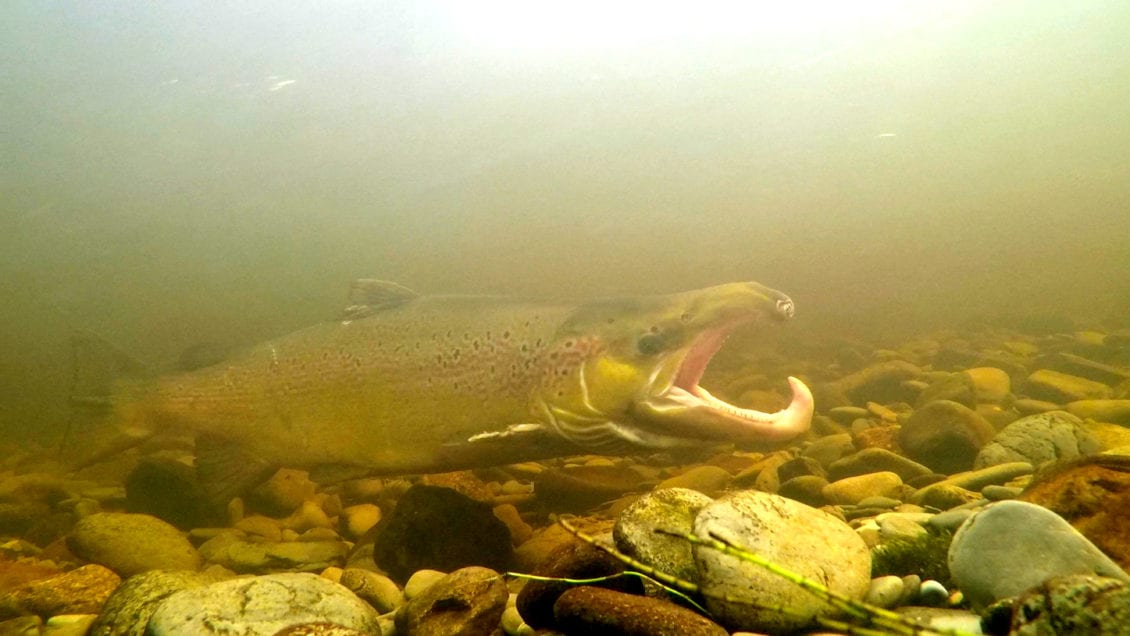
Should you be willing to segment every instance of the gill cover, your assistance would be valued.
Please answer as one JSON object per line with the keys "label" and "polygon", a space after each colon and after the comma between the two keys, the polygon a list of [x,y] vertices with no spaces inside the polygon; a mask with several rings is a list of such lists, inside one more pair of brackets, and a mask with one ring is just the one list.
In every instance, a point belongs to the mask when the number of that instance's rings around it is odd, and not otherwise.
{"label": "gill cover", "polygon": [[559,329],[534,400],[544,421],[560,436],[596,452],[619,452],[633,447],[658,448],[684,445],[704,440],[742,441],[791,438],[807,430],[813,411],[812,396],[805,384],[794,378],[788,378],[793,395],[789,408],[770,414],[734,406],[714,397],[698,384],[709,361],[736,327],[756,320],[792,318],[793,301],[780,292],[749,281],[671,295],[597,301],[582,305]]}

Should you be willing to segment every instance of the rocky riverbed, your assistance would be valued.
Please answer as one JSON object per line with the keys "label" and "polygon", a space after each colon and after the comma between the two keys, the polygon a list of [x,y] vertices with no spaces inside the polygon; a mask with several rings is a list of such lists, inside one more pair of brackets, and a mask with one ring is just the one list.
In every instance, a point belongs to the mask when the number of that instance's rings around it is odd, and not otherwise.
{"label": "rocky riverbed", "polygon": [[[789,359],[739,357],[711,373],[717,393],[740,404],[771,410],[784,404],[772,379],[796,374],[813,388],[818,408],[812,431],[800,440],[759,449],[709,448],[692,454],[625,457],[584,456],[448,474],[317,483],[304,471],[286,470],[220,512],[205,505],[194,482],[189,449],[140,448],[111,463],[70,475],[52,468],[50,455],[13,442],[0,467],[0,634],[256,634],[271,635],[680,634],[790,633],[819,628],[832,634],[860,621],[776,573],[655,529],[724,539],[847,598],[890,610],[935,629],[994,634],[1126,634],[1130,616],[1130,332],[981,330],[971,333],[942,332],[883,348],[859,342],[835,342]],[[558,517],[656,571],[649,579],[622,575],[624,564],[576,538],[555,522]],[[678,595],[653,581],[665,573],[689,583]]]}

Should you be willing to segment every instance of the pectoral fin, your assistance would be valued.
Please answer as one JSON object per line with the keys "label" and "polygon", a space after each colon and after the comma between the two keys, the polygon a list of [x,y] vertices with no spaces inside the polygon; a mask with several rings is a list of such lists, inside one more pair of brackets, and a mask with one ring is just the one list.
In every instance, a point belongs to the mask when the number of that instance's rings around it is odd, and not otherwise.
{"label": "pectoral fin", "polygon": [[197,477],[206,496],[211,504],[218,506],[224,506],[233,498],[244,494],[249,490],[269,478],[279,467],[249,453],[240,445],[220,436],[212,435],[199,435],[196,439],[196,463]]}
{"label": "pectoral fin", "polygon": [[438,454],[439,463],[452,468],[504,464],[536,459],[584,453],[584,449],[563,438],[547,427],[538,423],[525,423],[510,426],[503,430],[479,433],[465,440],[453,441],[442,446]]}

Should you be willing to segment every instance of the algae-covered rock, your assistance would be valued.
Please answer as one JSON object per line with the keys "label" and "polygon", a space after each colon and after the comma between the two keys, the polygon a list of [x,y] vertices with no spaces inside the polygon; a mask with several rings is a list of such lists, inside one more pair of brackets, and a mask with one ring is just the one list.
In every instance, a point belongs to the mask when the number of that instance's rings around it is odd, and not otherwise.
{"label": "algae-covered rock", "polygon": [[[846,523],[822,511],[779,496],[757,491],[740,491],[722,497],[704,507],[695,520],[693,533],[706,538],[716,534],[802,576],[818,581],[830,589],[853,599],[861,599],[870,586],[870,553],[862,538]],[[817,615],[838,614],[837,610],[781,577],[760,567],[704,546],[695,546],[693,553],[707,608],[727,628],[776,633],[809,626]],[[790,609],[788,615],[777,610],[781,607]]]}

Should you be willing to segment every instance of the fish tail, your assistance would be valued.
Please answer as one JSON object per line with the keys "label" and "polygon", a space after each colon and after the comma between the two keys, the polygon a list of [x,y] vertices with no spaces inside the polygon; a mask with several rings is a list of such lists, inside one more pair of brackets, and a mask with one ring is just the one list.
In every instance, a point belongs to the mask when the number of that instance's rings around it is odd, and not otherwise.
{"label": "fish tail", "polygon": [[[91,332],[80,331],[72,334],[72,379],[70,391],[71,416],[66,424],[59,445],[60,458],[71,456],[72,461],[67,461],[77,469],[100,462],[140,443],[152,435],[145,427],[132,425],[138,418],[127,416],[125,412],[133,409],[125,408],[152,374],[147,366],[137,361],[103,338]],[[107,441],[106,429],[112,430]],[[76,453],[82,459],[75,459]]]}

